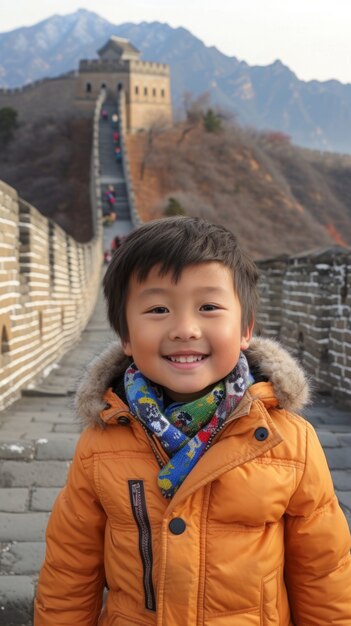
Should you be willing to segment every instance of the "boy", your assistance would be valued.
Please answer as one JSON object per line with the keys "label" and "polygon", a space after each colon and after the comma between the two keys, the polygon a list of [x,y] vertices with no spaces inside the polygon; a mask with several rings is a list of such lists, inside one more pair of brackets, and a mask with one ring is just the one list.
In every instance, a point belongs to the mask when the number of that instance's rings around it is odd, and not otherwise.
{"label": "boy", "polygon": [[[251,259],[241,250],[232,232],[196,218],[173,218],[147,223],[129,236],[114,255],[103,280],[109,318],[122,343],[109,348],[92,366],[78,392],[77,408],[89,424],[79,440],[66,487],[56,501],[48,527],[46,559],[40,575],[35,611],[35,626],[323,626],[351,624],[351,569],[349,528],[336,500],[325,458],[313,428],[294,413],[308,398],[307,382],[295,361],[274,341],[251,338],[255,312],[257,271]],[[104,585],[108,587],[106,605],[101,612]]]}

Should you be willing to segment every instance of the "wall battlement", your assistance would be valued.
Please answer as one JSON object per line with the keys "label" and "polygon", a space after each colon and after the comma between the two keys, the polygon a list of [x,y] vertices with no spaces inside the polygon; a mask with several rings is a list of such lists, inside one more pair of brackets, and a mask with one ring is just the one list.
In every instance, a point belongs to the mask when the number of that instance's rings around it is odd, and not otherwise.
{"label": "wall battlement", "polygon": [[92,72],[101,73],[106,73],[116,72],[121,73],[130,71],[129,70],[127,61],[107,60],[102,61],[99,59],[91,59],[87,60],[85,59],[80,61],[79,68],[80,73],[88,73]]}
{"label": "wall battlement", "polygon": [[315,390],[324,393],[329,393],[351,404],[351,252],[338,246],[292,257],[283,257],[257,262],[261,274],[259,283],[261,302],[257,325],[264,335],[279,339],[294,356],[298,358],[313,381]]}
{"label": "wall battlement", "polygon": [[46,77],[15,88],[4,88],[0,87],[0,95],[6,95],[17,94],[25,92],[29,92],[41,85],[48,83],[51,83],[59,81],[65,81],[69,78],[76,78],[78,72],[72,71],[56,77]]}

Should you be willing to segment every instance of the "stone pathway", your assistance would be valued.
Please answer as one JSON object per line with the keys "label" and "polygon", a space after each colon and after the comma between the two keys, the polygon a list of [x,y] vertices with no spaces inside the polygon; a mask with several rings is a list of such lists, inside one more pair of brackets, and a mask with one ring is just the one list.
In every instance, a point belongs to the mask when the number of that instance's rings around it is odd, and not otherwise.
{"label": "stone pathway", "polygon": [[116,192],[116,201],[115,208],[117,215],[117,220],[114,222],[107,222],[104,226],[103,245],[105,251],[110,249],[111,243],[116,235],[127,235],[133,228],[130,213],[125,178],[123,170],[122,161],[116,161],[114,154],[114,148],[113,133],[116,129],[111,122],[112,115],[117,112],[117,105],[111,101],[107,101],[103,107],[108,113],[108,121],[100,120],[99,131],[100,178],[101,186],[101,195],[103,202],[103,214],[105,215],[109,210],[106,198],[106,191],[109,185],[113,185]]}
{"label": "stone pathway", "polygon": [[[22,398],[0,414],[0,626],[32,626],[32,606],[37,576],[44,555],[45,528],[53,502],[60,488],[64,485],[70,460],[81,428],[74,418],[73,395],[76,384],[88,362],[114,339],[107,326],[104,303],[100,296],[93,316],[79,342],[60,362],[43,383],[34,390],[25,391]],[[334,408],[328,399],[319,399],[317,403],[305,413],[317,429],[329,462],[340,502],[351,526],[351,411]]]}
{"label": "stone pathway", "polygon": [[24,392],[22,398],[0,413],[0,626],[32,626],[32,607],[36,577],[44,556],[45,544],[45,529],[51,508],[58,492],[65,482],[70,460],[81,428],[74,418],[73,395],[77,380],[81,377],[88,362],[114,339],[106,321],[105,306],[101,296],[93,315],[79,342],[59,363],[44,382],[34,390]]}

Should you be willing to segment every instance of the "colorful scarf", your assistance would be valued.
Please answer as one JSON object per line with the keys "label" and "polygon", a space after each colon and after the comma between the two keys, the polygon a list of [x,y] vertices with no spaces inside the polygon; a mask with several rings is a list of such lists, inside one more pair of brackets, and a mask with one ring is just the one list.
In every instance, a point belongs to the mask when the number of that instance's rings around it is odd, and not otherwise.
{"label": "colorful scarf", "polygon": [[143,376],[134,363],[129,366],[125,373],[124,384],[129,407],[138,420],[146,427],[148,431],[156,435],[165,451],[172,459],[160,470],[158,477],[158,485],[163,495],[168,498],[172,497],[187,476],[210,445],[213,438],[224,424],[226,418],[235,408],[239,403],[248,387],[254,382],[245,355],[241,351],[238,363],[225,379],[216,384],[211,391],[204,396],[188,403],[172,403],[166,407],[162,388]]}

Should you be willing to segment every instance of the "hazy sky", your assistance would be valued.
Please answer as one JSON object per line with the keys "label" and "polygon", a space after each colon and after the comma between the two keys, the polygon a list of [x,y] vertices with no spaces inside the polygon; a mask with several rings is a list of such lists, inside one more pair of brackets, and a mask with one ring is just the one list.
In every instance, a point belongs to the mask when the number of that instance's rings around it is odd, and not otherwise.
{"label": "hazy sky", "polygon": [[0,33],[23,26],[31,25],[52,15],[72,13],[79,8],[86,8],[117,24],[125,22],[157,21],[166,22],[172,26],[184,26],[207,45],[214,45],[225,54],[232,55],[251,64],[266,65],[279,58],[303,80],[336,78],[343,82],[351,83],[351,0],[154,0],[82,0],[78,2],[71,0],[0,0]]}

